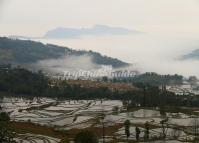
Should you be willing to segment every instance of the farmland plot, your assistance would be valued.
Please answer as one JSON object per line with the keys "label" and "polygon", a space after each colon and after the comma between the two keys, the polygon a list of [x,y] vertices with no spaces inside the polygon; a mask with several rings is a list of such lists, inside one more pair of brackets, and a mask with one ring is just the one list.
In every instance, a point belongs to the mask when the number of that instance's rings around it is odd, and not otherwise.
{"label": "farmland plot", "polygon": [[[102,123],[103,121],[106,131],[106,128],[110,129],[119,126],[123,126],[124,121],[128,119],[131,123],[129,140],[136,141],[135,134],[135,126],[139,127],[141,132],[140,135],[140,141],[144,142],[145,130],[145,125],[147,122],[150,126],[149,137],[151,139],[159,140],[159,138],[163,136],[163,131],[161,121],[168,118],[165,128],[167,128],[165,132],[166,136],[165,140],[169,142],[186,142],[191,141],[195,138],[194,135],[194,121],[196,121],[199,116],[178,112],[166,112],[165,115],[161,115],[159,108],[150,109],[138,108],[128,112],[124,109],[122,101],[114,100],[66,100],[58,101],[54,99],[46,98],[35,98],[32,100],[28,99],[16,98],[4,98],[1,105],[3,110],[9,113],[11,120],[21,122],[29,122],[47,126],[55,128],[57,130],[64,130],[68,131],[74,129],[80,130],[85,129],[91,129],[93,128],[101,130],[102,128]],[[58,139],[51,139],[53,138],[37,135],[29,134],[19,135],[19,137],[15,139],[19,142],[34,142],[38,143],[43,142],[56,143]],[[125,142],[126,138],[124,126],[110,132],[106,137],[107,142],[114,140],[123,141]],[[197,111],[192,111],[193,113],[197,113]]]}

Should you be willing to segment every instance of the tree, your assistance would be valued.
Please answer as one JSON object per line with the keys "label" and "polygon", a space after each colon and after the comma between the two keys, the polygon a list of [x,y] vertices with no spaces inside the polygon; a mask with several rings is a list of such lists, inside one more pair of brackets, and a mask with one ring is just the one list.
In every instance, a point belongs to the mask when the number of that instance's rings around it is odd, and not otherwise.
{"label": "tree", "polygon": [[103,76],[102,79],[103,82],[107,82],[108,81],[108,77],[107,76]]}
{"label": "tree", "polygon": [[131,124],[129,120],[126,120],[124,123],[125,131],[125,135],[126,133],[127,139],[128,139],[130,135],[130,126]]}
{"label": "tree", "polygon": [[166,117],[166,115],[165,108],[163,106],[158,108],[160,108],[160,114],[162,117]]}
{"label": "tree", "polygon": [[8,114],[4,112],[1,112],[0,115],[0,143],[15,143],[15,141],[13,139],[13,134],[9,129],[8,127],[8,123],[10,119]]}
{"label": "tree", "polygon": [[89,131],[82,131],[78,133],[75,138],[75,143],[98,143],[98,141],[97,137],[93,132]]}
{"label": "tree", "polygon": [[149,123],[147,121],[145,124],[145,133],[144,131],[145,135],[144,133],[144,139],[147,140],[149,139]]}
{"label": "tree", "polygon": [[196,85],[198,80],[196,76],[190,76],[188,80],[191,85]]}
{"label": "tree", "polygon": [[[99,122],[103,123],[102,124],[102,140],[103,138],[102,142],[105,143],[105,121],[104,123],[105,116],[103,108],[102,107],[102,112],[99,117]],[[102,99],[101,102],[102,103]],[[103,104],[101,104],[101,105],[102,105]]]}
{"label": "tree", "polygon": [[160,121],[160,123],[162,127],[162,136],[164,140],[166,137],[168,126],[167,121],[168,123],[168,118],[165,119]]}
{"label": "tree", "polygon": [[0,115],[0,122],[3,123],[7,123],[10,119],[9,115],[5,112],[1,112]]}
{"label": "tree", "polygon": [[194,134],[195,138],[195,141],[198,141],[199,139],[198,137],[199,133],[199,119],[198,118],[194,118],[191,122],[191,125],[192,129],[191,129]]}
{"label": "tree", "polygon": [[136,126],[135,130],[136,132],[136,140],[139,141],[140,129]]}

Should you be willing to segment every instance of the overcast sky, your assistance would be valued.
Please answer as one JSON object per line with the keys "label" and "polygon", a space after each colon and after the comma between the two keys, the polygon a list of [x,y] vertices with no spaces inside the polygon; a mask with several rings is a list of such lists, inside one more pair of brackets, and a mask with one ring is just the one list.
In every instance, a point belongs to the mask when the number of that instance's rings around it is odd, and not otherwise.
{"label": "overcast sky", "polygon": [[1,35],[5,35],[16,34],[34,36],[39,36],[43,34],[50,29],[60,26],[65,27],[90,27],[96,24],[102,24],[112,26],[118,26],[127,28],[132,29],[136,29],[144,31],[166,31],[182,32],[186,31],[193,32],[199,32],[199,4],[198,0],[0,0],[0,31]]}
{"label": "overcast sky", "polygon": [[90,28],[97,24],[107,25],[113,27],[122,27],[131,30],[137,30],[145,33],[138,35],[99,37],[84,37],[79,39],[55,40],[51,40],[50,42],[71,47],[77,49],[85,49],[98,51],[104,54],[118,58],[128,62],[140,64],[143,71],[154,71],[164,73],[177,73],[185,75],[191,74],[195,74],[199,75],[198,61],[188,62],[181,62],[174,60],[182,54],[190,52],[194,49],[199,48],[199,0],[0,0],[0,36],[16,35],[41,37],[48,31],[58,27],[75,28]]}

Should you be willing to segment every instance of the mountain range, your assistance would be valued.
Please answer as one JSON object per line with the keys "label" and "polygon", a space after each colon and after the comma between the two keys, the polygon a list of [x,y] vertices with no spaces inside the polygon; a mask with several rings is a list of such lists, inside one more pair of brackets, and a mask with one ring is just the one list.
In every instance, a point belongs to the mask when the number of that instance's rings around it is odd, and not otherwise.
{"label": "mountain range", "polygon": [[83,36],[94,36],[115,35],[125,35],[141,33],[140,31],[134,30],[130,30],[125,28],[119,27],[114,27],[103,25],[96,25],[90,28],[68,28],[60,27],[50,30],[45,33],[44,38],[51,39],[56,39],[73,38],[79,38]]}

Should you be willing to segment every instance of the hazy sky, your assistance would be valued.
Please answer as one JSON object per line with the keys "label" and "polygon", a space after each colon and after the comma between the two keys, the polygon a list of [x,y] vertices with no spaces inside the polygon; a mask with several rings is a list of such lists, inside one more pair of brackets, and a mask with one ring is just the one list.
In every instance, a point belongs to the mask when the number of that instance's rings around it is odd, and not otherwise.
{"label": "hazy sky", "polygon": [[154,71],[164,73],[178,73],[186,75],[191,74],[195,74],[199,75],[198,61],[191,61],[181,62],[174,60],[181,55],[194,49],[199,48],[199,0],[0,0],[0,35],[3,36],[13,35],[36,36],[43,36],[47,31],[58,27],[75,28],[79,28],[83,27],[88,28],[98,24],[121,27],[133,30],[138,30],[146,33],[140,35],[100,37],[86,37],[78,39],[54,40],[49,41],[63,45],[69,46],[76,49],[91,49],[110,56],[116,57],[131,63],[138,63],[143,71]]}
{"label": "hazy sky", "polygon": [[0,28],[1,35],[5,34],[6,35],[14,34],[27,35],[39,36],[43,34],[48,30],[59,26],[68,27],[90,27],[96,24],[103,24],[113,26],[118,26],[125,27],[131,29],[138,29],[146,31],[159,31],[188,32],[194,32],[199,31],[199,17],[199,4],[198,0],[0,0]]}

